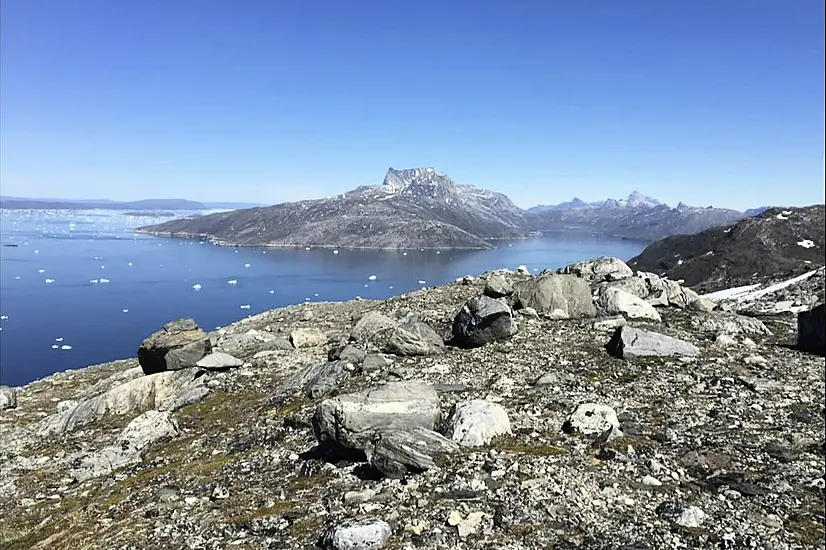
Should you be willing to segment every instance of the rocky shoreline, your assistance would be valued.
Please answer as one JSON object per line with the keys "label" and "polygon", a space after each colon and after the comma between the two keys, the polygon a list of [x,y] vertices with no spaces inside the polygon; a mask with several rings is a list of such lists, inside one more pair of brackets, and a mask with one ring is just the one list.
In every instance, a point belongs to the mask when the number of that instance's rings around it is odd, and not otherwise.
{"label": "rocky shoreline", "polygon": [[826,427],[823,337],[822,272],[792,285],[712,300],[652,273],[634,272],[618,259],[601,258],[539,275],[501,270],[385,300],[304,304],[266,312],[206,334],[190,319],[170,323],[140,343],[139,357],[57,374],[19,388],[0,389],[0,548],[19,548],[335,548],[503,548],[814,548],[823,547]]}

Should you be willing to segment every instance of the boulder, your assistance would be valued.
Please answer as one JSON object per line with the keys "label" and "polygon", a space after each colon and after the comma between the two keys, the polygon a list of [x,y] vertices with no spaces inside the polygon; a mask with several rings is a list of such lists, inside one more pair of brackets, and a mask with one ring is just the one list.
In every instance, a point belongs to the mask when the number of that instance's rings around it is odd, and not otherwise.
{"label": "boulder", "polygon": [[444,353],[445,347],[441,337],[427,324],[419,320],[411,319],[400,324],[391,330],[384,346],[384,352],[402,356],[420,356]]}
{"label": "boulder", "polygon": [[350,344],[342,344],[331,348],[328,354],[328,358],[330,361],[341,360],[355,364],[359,364],[363,362],[367,354],[366,352]]}
{"label": "boulder", "polygon": [[420,472],[435,468],[434,457],[441,454],[459,451],[459,445],[435,431],[423,428],[417,428],[412,430],[385,430],[375,432],[371,442],[365,447],[365,453],[369,463],[386,477],[399,477],[409,472]]}
{"label": "boulder", "polygon": [[209,370],[218,370],[239,367],[243,365],[243,361],[229,354],[222,352],[214,352],[205,356],[196,362],[196,366]]}
{"label": "boulder", "polygon": [[351,449],[363,450],[375,431],[408,431],[418,428],[433,430],[440,414],[440,405],[437,392],[430,386],[420,382],[406,381],[388,383],[376,389],[338,396],[322,401],[318,406],[313,418],[313,426],[316,437],[320,444],[327,445],[332,444]]}
{"label": "boulder", "polygon": [[169,412],[150,410],[134,418],[124,429],[119,436],[117,442],[122,447],[128,447],[136,450],[140,450],[162,439],[174,437],[179,432],[177,423]]}
{"label": "boulder", "polygon": [[362,363],[362,371],[369,372],[383,369],[392,364],[392,362],[382,354],[371,353],[366,355]]}
{"label": "boulder", "polygon": [[639,298],[646,299],[649,294],[649,288],[645,280],[640,275],[627,278],[602,284],[601,292],[604,292],[608,288],[615,288],[629,293]]}
{"label": "boulder", "polygon": [[363,315],[358,321],[351,332],[351,339],[358,342],[368,342],[398,326],[399,322],[379,312],[375,311],[371,311]]}
{"label": "boulder", "polygon": [[489,444],[494,437],[511,433],[511,427],[507,412],[501,405],[483,400],[469,400],[456,404],[448,420],[446,434],[455,442],[466,447],[476,447]]}
{"label": "boulder", "polygon": [[81,482],[96,477],[107,475],[117,469],[137,464],[141,462],[140,454],[134,450],[129,448],[125,449],[119,446],[105,447],[82,458],[77,461],[74,467],[69,470],[69,477],[76,482]]}
{"label": "boulder", "polygon": [[17,407],[17,392],[14,387],[4,386],[0,386],[0,410],[3,410]]}
{"label": "boulder", "polygon": [[628,292],[615,288],[607,288],[600,298],[600,305],[606,314],[613,315],[621,314],[631,319],[644,319],[657,321],[661,321],[660,315],[652,305],[644,300]]}
{"label": "boulder", "polygon": [[53,433],[65,433],[108,415],[118,416],[141,413],[150,410],[169,409],[182,396],[199,387],[203,387],[204,377],[196,377],[196,368],[158,373],[137,378],[114,387],[102,394],[73,403],[60,412],[44,419],[39,426],[39,433],[44,436]]}
{"label": "boulder", "polygon": [[513,314],[509,306],[503,302],[483,295],[474,297],[467,301],[456,315],[453,322],[450,343],[460,348],[471,348],[483,346],[491,341],[508,338],[516,332],[516,324],[513,319]]}
{"label": "boulder", "polygon": [[808,311],[803,311],[798,313],[797,322],[798,328],[797,349],[817,355],[826,356],[826,303],[822,303]]}
{"label": "boulder", "polygon": [[322,548],[329,550],[379,550],[386,545],[392,532],[390,525],[381,519],[364,519],[347,521],[328,530],[322,538],[321,543]]}
{"label": "boulder", "polygon": [[682,287],[678,282],[649,275],[646,279],[649,289],[649,294],[646,299],[653,305],[658,306],[672,306],[684,308],[701,297],[697,293],[687,288]]}
{"label": "boulder", "polygon": [[488,296],[494,298],[498,298],[508,296],[513,293],[513,286],[503,274],[499,273],[494,273],[488,278],[483,292],[485,296]]}
{"label": "boulder", "polygon": [[211,350],[212,346],[209,336],[190,318],[185,318],[167,323],[158,331],[143,340],[137,352],[139,362],[145,374],[152,374],[160,372],[177,370],[192,367]]}
{"label": "boulder", "polygon": [[337,388],[341,380],[348,375],[352,368],[347,361],[337,360],[335,361],[306,366],[298,370],[286,378],[279,386],[275,393],[277,397],[288,397],[299,393],[303,396],[314,398],[331,392]]}
{"label": "boulder", "polygon": [[605,281],[615,281],[628,278],[632,276],[633,272],[631,268],[618,258],[612,257],[600,257],[575,263],[559,269],[557,273],[575,275],[584,279],[590,284],[599,283]]}
{"label": "boulder", "polygon": [[569,418],[563,425],[562,429],[567,433],[576,432],[586,435],[602,435],[610,431],[606,440],[613,439],[622,435],[617,414],[611,406],[595,403],[585,403],[579,405]]}
{"label": "boulder", "polygon": [[551,313],[558,310],[570,318],[594,317],[596,313],[588,283],[583,279],[573,275],[560,275],[550,274],[518,282],[514,287],[514,293],[515,303],[520,307],[530,307],[541,313]]}
{"label": "boulder", "polygon": [[700,296],[699,298],[693,301],[688,304],[688,308],[692,311],[708,313],[714,311],[717,306],[717,303],[710,299]]}
{"label": "boulder", "polygon": [[665,335],[628,326],[617,328],[606,347],[608,352],[615,357],[630,359],[647,356],[695,356],[700,354],[700,350],[691,343]]}
{"label": "boulder", "polygon": [[312,327],[307,327],[305,328],[297,328],[290,333],[290,342],[296,349],[322,346],[327,343],[327,337],[324,331],[318,328]]}
{"label": "boulder", "polygon": [[727,334],[734,336],[741,334],[768,336],[772,334],[762,321],[758,319],[732,313],[719,312],[717,313],[706,313],[691,318],[691,326],[700,331],[718,334]]}

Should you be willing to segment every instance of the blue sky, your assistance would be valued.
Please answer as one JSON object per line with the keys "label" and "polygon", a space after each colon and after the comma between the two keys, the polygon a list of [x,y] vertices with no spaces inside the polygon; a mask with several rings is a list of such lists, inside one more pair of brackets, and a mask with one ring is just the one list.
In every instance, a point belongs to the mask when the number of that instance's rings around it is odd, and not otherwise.
{"label": "blue sky", "polygon": [[506,192],[521,206],[564,201],[576,195],[586,200],[624,196],[636,189],[666,202],[744,208],[766,204],[808,204],[824,201],[824,0],[685,0],[559,1],[441,0],[401,1],[153,0],[4,0],[0,22],[0,187],[4,195],[128,199],[168,197],[273,203],[336,194],[363,184],[380,184],[387,168],[434,166],[457,181]]}

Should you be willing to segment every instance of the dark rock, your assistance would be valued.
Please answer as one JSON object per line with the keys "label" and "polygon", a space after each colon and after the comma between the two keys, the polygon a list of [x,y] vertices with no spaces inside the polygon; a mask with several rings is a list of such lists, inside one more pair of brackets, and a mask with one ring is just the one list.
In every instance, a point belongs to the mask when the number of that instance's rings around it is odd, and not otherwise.
{"label": "dark rock", "polygon": [[826,303],[822,303],[811,310],[798,313],[797,321],[798,331],[797,348],[806,352],[823,356],[826,356]]}
{"label": "dark rock", "polygon": [[421,472],[435,467],[433,457],[440,454],[458,451],[459,445],[443,436],[437,432],[423,428],[417,428],[412,430],[385,430],[376,432],[370,444],[366,447],[365,452],[369,462],[380,471],[389,464],[396,464],[403,465],[409,472]]}
{"label": "dark rock", "polygon": [[162,329],[154,333],[142,341],[137,353],[140,364],[145,374],[151,374],[171,370],[177,370],[196,366],[197,362],[211,351],[212,346],[208,335],[198,327],[192,319],[184,318],[165,324]]}
{"label": "dark rock", "polygon": [[485,296],[476,296],[467,301],[455,317],[453,321],[450,344],[462,348],[470,348],[479,347],[496,340],[508,338],[516,332],[516,325],[513,320],[513,315],[509,306],[501,301]]}
{"label": "dark rock", "polygon": [[800,453],[789,446],[774,442],[770,442],[764,447],[764,451],[771,457],[780,462],[785,463],[790,463],[798,459]]}

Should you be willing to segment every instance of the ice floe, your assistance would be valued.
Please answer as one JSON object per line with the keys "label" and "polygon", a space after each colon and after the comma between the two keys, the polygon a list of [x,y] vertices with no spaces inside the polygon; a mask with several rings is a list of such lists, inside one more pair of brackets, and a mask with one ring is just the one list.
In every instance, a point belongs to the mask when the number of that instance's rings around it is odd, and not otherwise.
{"label": "ice floe", "polygon": [[45,269],[40,269],[39,268],[38,273],[42,273],[41,274],[45,272]]}
{"label": "ice floe", "polygon": [[815,246],[814,242],[808,239],[805,239],[798,242],[797,241],[797,245],[806,248],[811,248]]}
{"label": "ice floe", "polygon": [[339,254],[339,250],[333,250],[333,254],[337,255]]}
{"label": "ice floe", "polygon": [[274,292],[276,291],[272,290],[267,291],[270,293],[268,294],[274,294]]}
{"label": "ice floe", "polygon": [[251,266],[251,264],[247,263],[245,264],[244,265],[245,268],[250,268]]}
{"label": "ice floe", "polygon": [[99,283],[99,280],[97,279],[92,279],[91,278],[90,283],[95,284]]}
{"label": "ice floe", "polygon": [[201,290],[202,286],[201,285],[196,283],[196,284],[193,285],[192,288],[197,291]]}
{"label": "ice floe", "polygon": [[123,309],[122,310],[123,313],[128,313],[129,310],[125,308]]}
{"label": "ice floe", "polygon": [[422,285],[426,284],[426,280],[420,280],[419,279],[418,284],[422,284]]}
{"label": "ice floe", "polygon": [[47,278],[46,280],[45,278],[45,283],[50,284],[55,282],[55,279],[53,279]]}
{"label": "ice floe", "polygon": [[373,281],[377,279],[377,276],[373,274],[368,277],[368,280]]}
{"label": "ice floe", "polygon": [[110,282],[110,280],[105,278],[100,278],[99,281],[101,284],[105,284]]}
{"label": "ice floe", "polygon": [[65,350],[71,350],[72,348],[72,346],[68,345],[62,345],[60,349]]}
{"label": "ice floe", "polygon": [[231,285],[235,285],[237,284],[237,280],[233,279],[226,281]]}
{"label": "ice floe", "polygon": [[251,306],[248,304],[244,304],[246,305],[240,305],[240,309],[250,309]]}

